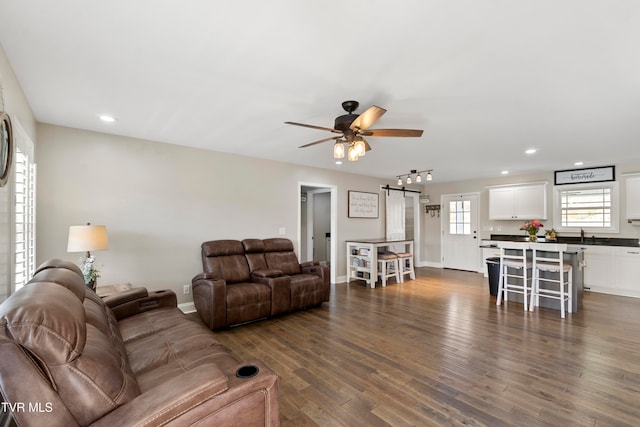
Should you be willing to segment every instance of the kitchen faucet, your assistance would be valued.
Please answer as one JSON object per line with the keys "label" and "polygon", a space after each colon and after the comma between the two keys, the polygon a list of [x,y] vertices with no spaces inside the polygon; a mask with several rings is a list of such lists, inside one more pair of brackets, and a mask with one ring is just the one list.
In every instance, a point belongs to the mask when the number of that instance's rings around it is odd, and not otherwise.
{"label": "kitchen faucet", "polygon": [[583,243],[584,243],[584,231],[582,227],[580,230],[580,242]]}

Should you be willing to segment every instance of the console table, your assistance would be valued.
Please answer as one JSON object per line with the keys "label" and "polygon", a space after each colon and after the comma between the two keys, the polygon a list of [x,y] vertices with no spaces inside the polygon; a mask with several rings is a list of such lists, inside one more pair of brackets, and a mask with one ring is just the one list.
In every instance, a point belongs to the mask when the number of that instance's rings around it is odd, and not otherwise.
{"label": "console table", "polygon": [[414,242],[410,239],[395,240],[387,239],[363,239],[359,240],[352,240],[346,241],[347,275],[347,283],[354,279],[365,281],[373,289],[377,280],[378,273],[377,254],[379,248],[388,247],[392,245],[404,245],[405,251],[413,257],[414,253]]}

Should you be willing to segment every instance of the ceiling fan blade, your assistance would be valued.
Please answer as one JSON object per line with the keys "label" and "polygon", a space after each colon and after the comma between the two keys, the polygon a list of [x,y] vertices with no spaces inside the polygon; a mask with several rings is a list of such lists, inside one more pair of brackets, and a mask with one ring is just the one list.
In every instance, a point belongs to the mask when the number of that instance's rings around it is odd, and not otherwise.
{"label": "ceiling fan blade", "polygon": [[365,130],[376,122],[386,111],[384,108],[378,107],[374,105],[367,109],[354,120],[350,126],[353,131],[357,129],[361,130]]}
{"label": "ceiling fan blade", "polygon": [[283,123],[293,125],[304,127],[321,130],[329,131],[335,133],[341,133],[343,132],[335,129],[324,127],[300,123],[287,121]]}
{"label": "ceiling fan blade", "polygon": [[303,148],[307,147],[321,143],[332,140],[336,140],[341,138],[343,136],[341,135],[339,136],[326,138],[316,141],[303,145],[297,148]]}
{"label": "ceiling fan blade", "polygon": [[403,129],[373,129],[361,132],[362,135],[374,137],[419,137],[423,135],[423,130]]}

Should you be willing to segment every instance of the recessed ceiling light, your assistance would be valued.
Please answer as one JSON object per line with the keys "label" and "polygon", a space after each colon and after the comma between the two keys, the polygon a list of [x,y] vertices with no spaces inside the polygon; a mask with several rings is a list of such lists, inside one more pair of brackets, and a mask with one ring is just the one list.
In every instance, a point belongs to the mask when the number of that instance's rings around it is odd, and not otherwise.
{"label": "recessed ceiling light", "polygon": [[112,123],[116,121],[116,118],[112,116],[101,114],[102,115],[98,115],[99,119],[103,121],[103,122]]}
{"label": "recessed ceiling light", "polygon": [[531,149],[527,149],[524,153],[530,155],[536,153],[537,151],[536,149],[532,148]]}
{"label": "recessed ceiling light", "polygon": [[574,166],[580,166],[584,165],[584,162],[580,161],[576,162],[575,161]]}
{"label": "recessed ceiling light", "polygon": [[500,172],[502,173],[500,174],[505,175],[509,173],[509,171],[505,170],[504,170]]}
{"label": "recessed ceiling light", "polygon": [[343,162],[339,160],[334,163],[337,165],[341,165],[342,163]]}

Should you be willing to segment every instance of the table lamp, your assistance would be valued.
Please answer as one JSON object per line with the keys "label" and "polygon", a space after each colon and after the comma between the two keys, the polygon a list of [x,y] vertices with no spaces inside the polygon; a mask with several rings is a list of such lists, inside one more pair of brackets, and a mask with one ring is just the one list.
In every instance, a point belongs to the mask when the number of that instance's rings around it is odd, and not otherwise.
{"label": "table lamp", "polygon": [[86,257],[82,262],[81,267],[87,286],[95,291],[96,281],[99,276],[99,270],[94,266],[95,258],[91,255],[91,251],[105,250],[108,249],[108,242],[106,226],[102,225],[94,225],[88,224],[81,226],[70,226],[69,228],[67,252],[86,252]]}

